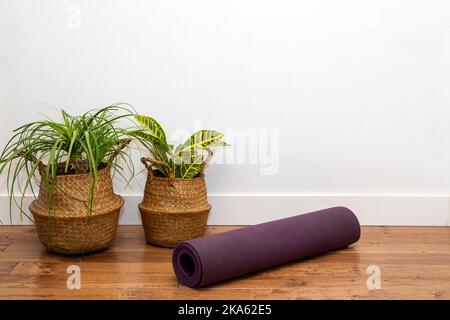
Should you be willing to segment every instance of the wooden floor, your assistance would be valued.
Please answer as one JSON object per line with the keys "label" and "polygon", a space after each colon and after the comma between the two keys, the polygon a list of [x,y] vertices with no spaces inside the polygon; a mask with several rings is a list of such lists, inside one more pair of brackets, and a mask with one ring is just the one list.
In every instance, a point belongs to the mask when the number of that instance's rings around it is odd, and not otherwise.
{"label": "wooden floor", "polygon": [[[112,247],[105,251],[83,257],[63,257],[48,253],[39,242],[33,227],[17,227],[1,226],[0,231],[0,299],[367,299],[450,299],[450,228],[442,227],[364,227],[360,241],[352,247],[268,270],[216,285],[209,288],[193,290],[179,284],[172,270],[170,249],[153,247],[145,244],[141,226],[122,226]],[[67,277],[66,270],[69,265],[78,265],[81,269],[81,290],[68,290],[66,284]],[[381,270],[381,290],[369,290],[366,283],[368,276],[367,267],[371,265],[378,265]],[[231,227],[210,227],[207,233],[216,233],[231,229]]]}

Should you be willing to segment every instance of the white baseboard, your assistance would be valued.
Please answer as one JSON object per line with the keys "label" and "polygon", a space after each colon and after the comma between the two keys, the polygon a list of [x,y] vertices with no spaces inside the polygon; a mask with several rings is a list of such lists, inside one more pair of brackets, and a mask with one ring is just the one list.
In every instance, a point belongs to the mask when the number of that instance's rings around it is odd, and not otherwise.
{"label": "white baseboard", "polygon": [[[335,206],[345,206],[353,210],[358,217],[362,225],[401,226],[449,226],[450,214],[450,196],[442,195],[377,195],[373,194],[339,195],[276,194],[209,194],[209,200],[213,207],[208,223],[212,225],[249,225],[282,218]],[[127,225],[141,224],[141,222],[137,206],[142,199],[142,195],[126,195],[126,204],[121,215],[120,224]],[[0,220],[5,224],[10,224],[8,196],[0,194]],[[13,214],[13,225],[30,224],[27,220],[20,221],[17,214]],[[26,202],[32,200],[28,198]]]}

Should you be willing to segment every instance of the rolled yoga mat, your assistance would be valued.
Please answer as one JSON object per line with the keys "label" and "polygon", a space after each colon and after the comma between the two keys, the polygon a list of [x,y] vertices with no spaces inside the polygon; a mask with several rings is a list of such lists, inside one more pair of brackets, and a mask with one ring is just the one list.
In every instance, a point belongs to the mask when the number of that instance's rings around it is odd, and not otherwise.
{"label": "rolled yoga mat", "polygon": [[198,288],[292,261],[345,247],[358,241],[360,237],[360,225],[357,218],[351,210],[343,207],[335,207],[319,211],[247,227],[223,233],[199,238],[181,243],[174,248],[173,257],[173,267],[177,277],[181,283],[189,287]]}

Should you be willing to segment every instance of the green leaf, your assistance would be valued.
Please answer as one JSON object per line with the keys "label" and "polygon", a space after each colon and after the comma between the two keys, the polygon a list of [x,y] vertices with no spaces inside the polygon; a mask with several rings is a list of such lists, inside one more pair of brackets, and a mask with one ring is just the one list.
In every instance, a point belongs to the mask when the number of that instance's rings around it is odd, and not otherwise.
{"label": "green leaf", "polygon": [[[23,200],[27,190],[31,189],[34,195],[32,179],[36,177],[40,160],[45,160],[46,169],[40,182],[47,184],[49,188],[49,211],[52,211],[53,194],[57,175],[67,173],[70,168],[74,167],[74,173],[90,173],[92,177],[89,195],[87,200],[88,206],[92,208],[94,180],[100,164],[109,162],[110,155],[120,153],[116,156],[126,162],[126,166],[133,167],[132,162],[123,157],[126,152],[121,149],[117,151],[117,144],[132,137],[128,134],[131,129],[123,128],[118,121],[129,120],[134,129],[136,124],[133,120],[136,113],[128,108],[117,105],[91,110],[80,116],[72,116],[61,109],[61,122],[55,121],[47,117],[42,121],[32,122],[21,126],[13,131],[13,136],[2,149],[0,153],[0,174],[6,172],[7,191],[10,198],[10,215],[12,211],[12,204],[18,206],[22,215]],[[121,166],[116,164],[113,168],[113,173],[118,170],[123,170]],[[20,202],[14,196],[17,188],[20,193]],[[21,186],[21,175],[25,176],[25,184]],[[134,169],[132,173],[134,177]]]}
{"label": "green leaf", "polygon": [[181,144],[176,148],[172,159],[174,163],[176,176],[177,178],[186,179],[191,179],[198,175],[204,168],[205,150],[220,146],[227,146],[228,144],[221,140],[224,135],[218,131],[212,130],[200,130],[187,139],[185,143]]}
{"label": "green leaf", "polygon": [[189,137],[184,144],[180,145],[175,152],[179,156],[187,152],[191,153],[191,152],[197,148],[201,148],[203,149],[207,148],[214,143],[216,143],[223,138],[224,134],[220,132],[213,130],[200,130]]}
{"label": "green leaf", "polygon": [[136,115],[135,118],[142,126],[148,130],[150,134],[158,139],[163,143],[167,144],[166,134],[160,124],[154,119],[150,117],[141,115]]}
{"label": "green leaf", "polygon": [[67,159],[66,163],[65,172],[67,173],[70,163],[72,159],[72,154],[73,148],[75,143],[78,138],[78,130],[75,130],[71,141],[70,144],[69,149],[67,153]]}
{"label": "green leaf", "polygon": [[94,154],[91,143],[90,138],[89,132],[87,130],[85,133],[85,144],[83,144],[86,152],[88,156],[87,157],[88,162],[90,162],[91,168],[90,166],[91,172],[91,174],[92,172],[96,178],[98,174],[98,163],[95,161]]}
{"label": "green leaf", "polygon": [[200,153],[196,152],[195,154],[189,157],[188,161],[183,161],[178,165],[179,169],[179,178],[184,179],[191,179],[193,178],[199,173],[203,166],[203,155]]}
{"label": "green leaf", "polygon": [[216,141],[212,143],[206,148],[203,149],[209,149],[207,148],[212,149],[218,147],[228,147],[232,145],[230,144],[229,144],[225,141],[220,140]]}
{"label": "green leaf", "polygon": [[156,137],[150,134],[146,133],[141,130],[130,131],[130,135],[140,138],[148,142],[154,146],[156,146],[160,147],[166,152],[171,152],[172,150],[170,145]]}

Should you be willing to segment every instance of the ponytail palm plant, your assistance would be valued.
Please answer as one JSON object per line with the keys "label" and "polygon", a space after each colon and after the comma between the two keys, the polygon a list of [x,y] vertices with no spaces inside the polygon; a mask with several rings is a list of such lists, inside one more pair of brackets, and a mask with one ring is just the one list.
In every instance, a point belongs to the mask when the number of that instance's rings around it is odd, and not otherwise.
{"label": "ponytail palm plant", "polygon": [[229,145],[223,140],[224,134],[214,130],[201,130],[194,133],[183,143],[175,147],[167,142],[166,134],[161,125],[154,119],[148,116],[138,115],[134,119],[143,127],[139,130],[129,132],[137,139],[148,149],[153,158],[151,162],[156,171],[163,176],[187,180],[192,179],[202,173],[207,163],[213,155],[213,148],[221,146]]}
{"label": "ponytail palm plant", "polygon": [[[13,136],[3,149],[0,155],[0,174],[4,174],[10,200],[10,213],[14,204],[19,208],[22,219],[22,214],[31,220],[23,208],[25,196],[29,190],[36,197],[33,187],[33,182],[40,172],[42,178],[40,182],[46,184],[48,192],[49,214],[51,213],[57,175],[90,174],[90,182],[89,193],[86,200],[88,215],[92,209],[94,186],[100,170],[109,166],[116,172],[123,176],[123,169],[116,160],[125,159],[124,163],[132,163],[129,158],[129,154],[123,150],[131,140],[128,130],[121,127],[120,123],[122,119],[129,117],[135,113],[126,105],[116,104],[104,108],[91,110],[79,116],[73,116],[61,109],[61,121],[49,119],[30,123],[22,126],[15,130]],[[129,169],[134,173],[132,164]]]}

